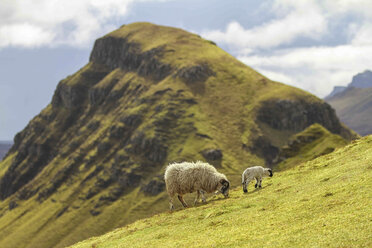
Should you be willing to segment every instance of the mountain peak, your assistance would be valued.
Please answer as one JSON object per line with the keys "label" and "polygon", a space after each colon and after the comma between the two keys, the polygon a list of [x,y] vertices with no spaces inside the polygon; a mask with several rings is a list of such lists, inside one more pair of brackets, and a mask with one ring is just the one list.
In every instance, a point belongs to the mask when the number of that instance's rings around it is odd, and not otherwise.
{"label": "mountain peak", "polygon": [[365,70],[364,72],[356,74],[357,75],[353,76],[352,81],[348,86],[348,87],[363,88],[368,88],[372,87],[372,71],[368,70]]}
{"label": "mountain peak", "polygon": [[111,69],[119,68],[128,71],[137,72],[140,76],[151,77],[156,81],[160,81],[171,75],[175,78],[179,78],[184,81],[205,81],[209,76],[214,75],[213,65],[217,63],[213,61],[228,61],[237,66],[243,66],[241,63],[218,47],[213,42],[203,39],[198,35],[190,33],[181,29],[140,22],[122,26],[122,27],[96,40],[95,44],[90,56],[90,62],[104,65]]}

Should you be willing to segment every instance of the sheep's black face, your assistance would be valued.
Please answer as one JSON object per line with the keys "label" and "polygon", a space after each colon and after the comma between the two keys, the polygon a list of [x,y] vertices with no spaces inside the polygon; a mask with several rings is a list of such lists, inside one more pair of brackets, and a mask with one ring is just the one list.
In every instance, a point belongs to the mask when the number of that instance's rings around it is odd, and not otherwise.
{"label": "sheep's black face", "polygon": [[243,192],[245,193],[249,192],[247,190],[247,186],[245,180],[242,184],[243,188]]}
{"label": "sheep's black face", "polygon": [[272,177],[273,175],[273,173],[271,169],[269,169],[268,172],[269,172],[269,176]]}
{"label": "sheep's black face", "polygon": [[220,192],[221,190],[221,192],[224,196],[226,199],[229,195],[229,182],[226,180],[222,179],[220,182],[222,185]]}

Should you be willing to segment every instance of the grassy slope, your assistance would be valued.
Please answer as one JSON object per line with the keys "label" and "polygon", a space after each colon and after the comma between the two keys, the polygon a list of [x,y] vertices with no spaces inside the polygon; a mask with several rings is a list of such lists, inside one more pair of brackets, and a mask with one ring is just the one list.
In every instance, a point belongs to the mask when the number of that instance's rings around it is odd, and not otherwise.
{"label": "grassy slope", "polygon": [[263,190],[253,190],[253,184],[249,186],[249,194],[244,194],[240,187],[231,192],[231,197],[227,200],[220,198],[212,200],[208,200],[207,204],[171,213],[164,213],[134,223],[99,237],[91,238],[71,247],[76,248],[94,247],[98,248],[111,247],[236,247],[302,247],[372,247],[372,241],[372,158],[372,136],[368,136],[334,152],[302,164],[295,168],[274,174],[273,178],[263,180]]}
{"label": "grassy slope", "polygon": [[346,91],[346,92],[339,94],[332,98],[327,101],[336,111],[340,119],[346,124],[361,135],[366,135],[372,133],[372,94],[372,88],[362,89],[354,88]]}
{"label": "grassy slope", "polygon": [[276,170],[283,170],[287,169],[292,168],[303,162],[308,161],[320,156],[331,152],[338,148],[345,146],[348,142],[338,135],[331,133],[319,124],[313,124],[302,132],[295,135],[290,139],[289,144],[292,144],[282,147],[282,153],[284,150],[284,154],[288,158],[281,162],[277,165]]}
{"label": "grassy slope", "polygon": [[[145,23],[135,23],[108,34],[114,37],[128,37],[129,41],[139,43],[143,52],[159,46],[166,45],[166,52],[161,59],[164,63],[169,63],[177,69],[206,62],[211,66],[216,75],[209,78],[203,85],[187,85],[171,75],[160,82],[155,83],[134,73],[117,69],[111,72],[94,87],[104,87],[116,78],[118,81],[113,90],[123,87],[130,82],[129,91],[140,85],[145,89],[142,94],[134,99],[124,95],[113,106],[102,104],[92,117],[88,112],[94,108],[85,102],[84,112],[80,113],[75,125],[66,131],[59,129],[60,134],[56,135],[56,127],[68,116],[68,110],[64,108],[54,109],[50,105],[42,111],[43,119],[39,116],[32,121],[31,126],[38,124],[44,126],[46,131],[38,137],[26,137],[34,143],[42,143],[50,134],[54,134],[62,146],[58,154],[28,186],[34,189],[49,187],[62,170],[72,164],[78,158],[82,158],[82,162],[75,165],[73,174],[58,189],[54,194],[41,203],[36,200],[37,194],[24,201],[13,196],[0,203],[0,247],[62,247],[94,235],[98,235],[139,219],[166,210],[168,206],[165,192],[153,197],[145,196],[139,188],[150,180],[152,175],[161,175],[167,163],[177,160],[190,160],[203,159],[200,151],[206,148],[220,148],[223,152],[222,171],[227,174],[234,184],[238,186],[241,171],[249,164],[263,165],[264,161],[248,151],[242,149],[242,143],[248,144],[252,138],[251,130],[260,130],[255,122],[255,111],[262,101],[278,98],[283,99],[300,99],[311,102],[322,100],[301,90],[271,81],[240,62],[222,50],[196,35],[177,29],[160,27]],[[88,200],[84,198],[89,189],[94,188],[98,178],[105,179],[114,159],[107,160],[101,155],[97,155],[97,142],[106,141],[113,144],[109,152],[128,155],[119,142],[108,140],[110,127],[121,124],[118,118],[131,114],[143,113],[144,121],[138,129],[151,138],[155,132],[152,122],[163,115],[167,109],[160,113],[156,112],[151,104],[139,104],[140,100],[153,97],[154,92],[171,88],[173,93],[184,89],[184,98],[194,98],[199,104],[190,106],[178,105],[176,109],[185,111],[184,118],[178,119],[179,128],[169,133],[171,140],[166,161],[154,171],[144,171],[144,179],[139,186],[127,192],[116,201],[102,204],[96,208],[101,199],[108,196],[117,183],[103,189],[96,195]],[[105,68],[89,63],[75,74],[66,78],[63,83],[68,86],[85,84],[90,72],[105,71]],[[170,106],[174,100],[168,93],[156,100],[156,105]],[[16,152],[0,163],[0,176],[9,168]],[[93,172],[96,166],[104,166],[103,170],[83,184],[81,182]],[[134,164],[127,171],[135,170],[142,164],[141,158],[132,157]],[[98,130],[90,131],[86,126],[95,121],[101,121]],[[195,128],[194,132],[185,133],[183,127],[187,127],[190,122]],[[17,201],[18,207],[10,211],[8,207],[12,200]],[[57,116],[52,123],[46,122],[54,110]],[[207,135],[213,139],[205,139],[195,136],[195,132]],[[286,140],[292,133],[284,134],[279,140]],[[92,166],[86,166],[92,157],[95,162]],[[96,216],[91,215],[91,210],[101,212]],[[78,144],[77,148],[72,149],[74,144]],[[23,163],[27,164],[29,157]],[[278,132],[277,136],[283,135]]]}

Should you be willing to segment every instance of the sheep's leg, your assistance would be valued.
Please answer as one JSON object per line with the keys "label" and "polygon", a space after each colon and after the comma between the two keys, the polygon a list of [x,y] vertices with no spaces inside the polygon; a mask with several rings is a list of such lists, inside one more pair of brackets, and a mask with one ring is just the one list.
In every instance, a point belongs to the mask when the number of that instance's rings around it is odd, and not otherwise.
{"label": "sheep's leg", "polygon": [[194,202],[194,207],[199,200],[200,198],[200,192],[201,191],[197,190],[197,195]]}
{"label": "sheep's leg", "polygon": [[261,186],[262,182],[262,178],[260,178],[259,181],[259,188],[262,188],[262,184]]}
{"label": "sheep's leg", "polygon": [[173,209],[174,211],[174,207],[173,200],[174,196],[170,196],[169,204],[171,212]]}
{"label": "sheep's leg", "polygon": [[188,206],[184,200],[182,195],[178,195],[178,198],[179,200],[182,204],[184,208],[187,208]]}

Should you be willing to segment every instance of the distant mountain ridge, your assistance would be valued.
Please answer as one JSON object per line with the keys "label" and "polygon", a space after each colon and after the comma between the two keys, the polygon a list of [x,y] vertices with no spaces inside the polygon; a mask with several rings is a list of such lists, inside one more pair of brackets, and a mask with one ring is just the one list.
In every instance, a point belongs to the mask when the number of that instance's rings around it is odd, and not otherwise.
{"label": "distant mountain ridge", "polygon": [[362,73],[359,73],[353,77],[352,82],[346,87],[342,87],[336,86],[330,95],[325,98],[325,99],[335,110],[341,121],[361,135],[365,135],[372,134],[372,71],[367,70]]}
{"label": "distant mountain ridge", "polygon": [[372,86],[372,71],[368,70],[365,70],[364,72],[354,75],[351,82],[346,86],[335,86],[331,93],[324,98],[326,100],[327,100],[344,91],[349,88],[353,88],[351,87],[358,88],[371,88]]}
{"label": "distant mountain ridge", "polygon": [[348,86],[348,87],[363,88],[368,88],[372,87],[372,71],[368,70],[365,70],[365,71],[354,76],[353,75],[352,81]]}
{"label": "distant mountain ridge", "polygon": [[338,94],[343,92],[343,91],[349,87],[345,86],[334,86],[334,88],[332,92],[327,96],[325,97],[325,101],[326,100],[333,97],[334,96]]}
{"label": "distant mountain ridge", "polygon": [[0,162],[6,154],[13,144],[13,142],[11,141],[0,141]]}

